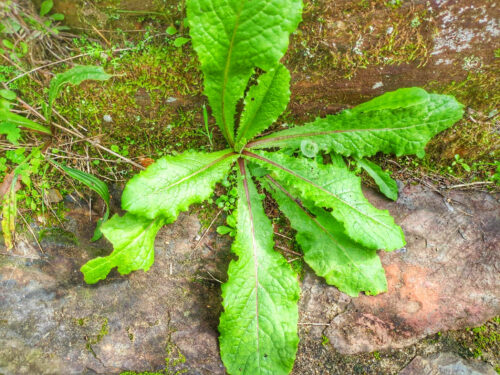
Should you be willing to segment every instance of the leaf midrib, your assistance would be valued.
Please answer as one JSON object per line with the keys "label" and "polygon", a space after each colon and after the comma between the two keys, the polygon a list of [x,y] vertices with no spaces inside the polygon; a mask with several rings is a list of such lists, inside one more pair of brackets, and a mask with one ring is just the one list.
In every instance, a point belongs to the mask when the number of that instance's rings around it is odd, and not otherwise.
{"label": "leaf midrib", "polygon": [[331,192],[316,184],[310,180],[291,170],[271,160],[256,154],[246,151],[245,150],[242,154],[268,163],[286,172],[295,177],[299,178],[316,188],[331,196],[344,204],[364,217],[370,220],[387,228],[392,232],[394,230],[390,226],[364,213],[358,209]]}
{"label": "leaf midrib", "polygon": [[161,187],[163,188],[156,190],[168,190],[194,177],[206,171],[222,161],[235,154],[233,151],[229,151],[228,153],[207,164],[201,168],[195,171],[189,175],[182,178],[174,182],[167,186]]}
{"label": "leaf midrib", "polygon": [[338,133],[376,132],[387,131],[396,131],[405,130],[418,127],[430,125],[451,120],[445,119],[429,122],[416,124],[410,126],[394,128],[378,128],[356,129],[337,130],[325,131],[318,131],[316,132],[312,131],[308,133],[291,134],[289,135],[277,136],[266,138],[261,138],[254,141],[250,142],[246,145],[246,148],[252,148],[264,144],[276,142],[298,138],[303,138],[319,136],[328,135]]}
{"label": "leaf midrib", "polygon": [[262,98],[257,108],[254,112],[250,119],[249,119],[241,129],[242,129],[241,133],[237,136],[236,140],[236,144],[237,144],[239,149],[240,149],[244,148],[238,145],[238,143],[245,139],[245,136],[248,131],[255,120],[255,119],[259,113],[259,111],[262,107],[263,104],[266,99],[273,84],[276,79],[278,72],[279,67],[277,67],[274,72],[274,73],[273,77],[266,90],[264,95],[262,95]]}
{"label": "leaf midrib", "polygon": [[235,24],[229,46],[227,58],[224,70],[224,75],[223,86],[221,92],[221,106],[223,126],[227,137],[226,138],[232,148],[234,145],[234,135],[230,133],[226,119],[225,110],[225,102],[226,90],[228,82],[229,74],[229,70],[231,63],[232,55],[236,36],[239,25],[241,14],[243,10],[246,0],[242,0],[236,17]]}
{"label": "leaf midrib", "polygon": [[248,184],[245,163],[241,157],[238,161],[240,172],[243,177],[243,182],[245,193],[246,203],[249,215],[250,222],[251,226],[252,246],[254,266],[255,283],[256,313],[256,334],[257,354],[258,368],[260,368],[260,342],[259,309],[259,290],[258,267],[256,247],[256,241],[254,221],[251,202]]}
{"label": "leaf midrib", "polygon": [[316,224],[341,250],[344,255],[355,267],[361,274],[367,278],[370,278],[370,276],[365,274],[361,268],[357,264],[349,255],[348,251],[339,243],[325,227],[300,204],[296,201],[293,197],[284,187],[271,177],[272,176],[267,175],[266,178],[273,184],[277,187],[287,196]]}

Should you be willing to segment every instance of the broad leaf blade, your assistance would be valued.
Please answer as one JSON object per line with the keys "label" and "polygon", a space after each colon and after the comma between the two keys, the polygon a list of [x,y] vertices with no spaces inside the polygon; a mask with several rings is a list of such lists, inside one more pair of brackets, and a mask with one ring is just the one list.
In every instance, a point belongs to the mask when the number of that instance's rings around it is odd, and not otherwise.
{"label": "broad leaf blade", "polygon": [[344,224],[346,235],[367,248],[393,250],[405,246],[404,236],[401,228],[397,226],[387,210],[378,210],[365,198],[361,189],[360,178],[349,171],[345,165],[340,167],[339,163],[326,165],[310,159],[290,157],[282,153],[268,153],[260,151],[257,155],[247,152],[243,154],[256,161],[272,172],[273,177],[295,196],[299,196],[303,200],[312,202],[319,207],[324,207],[332,210],[333,217]]}
{"label": "broad leaf blade", "polygon": [[118,267],[120,274],[124,275],[136,270],[142,269],[146,271],[150,268],[154,261],[154,241],[158,230],[162,227],[163,223],[162,219],[151,220],[135,216],[128,213],[122,217],[115,215],[101,227],[101,230],[109,241],[113,244],[114,250],[109,256],[94,258],[81,267],[81,271],[84,275],[85,281],[89,284],[94,284],[105,278],[114,267]]}
{"label": "broad leaf blade", "polygon": [[273,124],[286,108],[290,98],[290,74],[287,68],[280,64],[277,67],[264,74],[259,77],[257,85],[251,87],[246,95],[244,111],[241,116],[235,147],[237,151],[242,149],[249,141]]}
{"label": "broad leaf blade", "polygon": [[104,201],[106,205],[106,211],[103,217],[98,220],[97,224],[92,241],[97,241],[102,237],[101,226],[107,221],[109,216],[110,196],[109,192],[108,187],[104,182],[100,180],[96,177],[88,173],[72,168],[62,165],[53,161],[57,165],[63,169],[69,176],[79,181],[84,184],[92,190],[96,192]]}
{"label": "broad leaf blade", "polygon": [[122,205],[123,209],[137,215],[153,219],[159,216],[163,217],[169,222],[174,221],[180,212],[188,209],[191,204],[201,202],[209,198],[216,183],[224,177],[237,157],[230,149],[217,152],[207,153],[190,151],[176,156],[168,156],[160,159],[129,181],[122,195]]}
{"label": "broad leaf blade", "polygon": [[222,286],[223,306],[225,310],[221,315],[219,328],[221,355],[229,374],[262,375],[284,375],[289,373],[292,368],[298,343],[297,333],[299,286],[295,275],[286,261],[281,255],[273,250],[273,232],[270,220],[265,215],[261,199],[246,170],[241,166],[242,175],[238,183],[239,199],[237,210],[237,234],[231,250],[238,256],[238,260],[230,263],[228,273],[228,282]]}
{"label": "broad leaf blade", "polygon": [[387,284],[384,270],[376,251],[365,248],[354,242],[343,233],[343,226],[326,211],[311,204],[303,205],[295,200],[285,188],[268,176],[264,179],[266,187],[278,204],[280,209],[289,219],[292,227],[297,231],[296,238],[304,253],[304,259],[318,275],[324,277],[327,283],[335,286],[340,290],[349,295],[355,297],[361,292],[366,292],[373,295],[387,291]]}
{"label": "broad leaf blade", "polygon": [[2,134],[6,135],[6,139],[11,143],[15,145],[18,145],[18,141],[21,137],[21,133],[20,130],[17,125],[9,122],[4,122],[0,121],[0,134]]}
{"label": "broad leaf blade", "polygon": [[64,85],[69,84],[77,85],[86,80],[96,80],[105,81],[113,76],[105,73],[102,67],[98,66],[76,66],[62,73],[58,74],[51,80],[49,90],[49,111],[46,117],[49,118],[51,114],[51,109],[55,100],[64,86]]}
{"label": "broad leaf blade", "polygon": [[13,124],[20,127],[48,134],[52,134],[51,133],[50,129],[24,117],[11,112],[3,107],[0,111],[0,122],[5,122]]}
{"label": "broad leaf blade", "polygon": [[433,136],[451,126],[463,116],[463,106],[451,96],[430,94],[419,88],[409,88],[390,92],[352,109],[344,111],[337,115],[319,118],[312,123],[278,132],[250,143],[248,147],[255,148],[279,147],[284,148],[299,149],[304,141],[314,142],[320,150],[331,151],[347,156],[353,155],[359,157],[375,155],[378,151],[399,155],[414,154],[421,156],[425,153],[425,145]]}
{"label": "broad leaf blade", "polygon": [[388,198],[396,201],[398,197],[398,187],[396,181],[390,177],[390,175],[384,171],[376,164],[366,159],[357,160],[358,165],[362,167],[374,180],[378,186],[381,192]]}
{"label": "broad leaf blade", "polygon": [[230,145],[234,145],[234,119],[237,103],[242,96],[255,67],[267,71],[277,64],[287,49],[289,34],[294,31],[301,19],[302,1],[297,0],[187,0],[187,14],[193,46],[198,55],[205,78],[205,91],[218,125]]}

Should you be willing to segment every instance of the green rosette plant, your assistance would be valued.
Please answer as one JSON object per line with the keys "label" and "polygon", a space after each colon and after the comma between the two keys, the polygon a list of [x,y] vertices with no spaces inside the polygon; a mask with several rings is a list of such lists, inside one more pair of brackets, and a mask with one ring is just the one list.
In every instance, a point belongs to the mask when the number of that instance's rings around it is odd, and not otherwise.
{"label": "green rosette plant", "polygon": [[[109,256],[92,259],[81,268],[87,283],[93,284],[105,278],[114,266],[123,275],[139,269],[147,271],[154,262],[154,240],[159,228],[176,220],[180,212],[188,210],[189,205],[210,199],[216,184],[232,172],[237,174],[238,201],[230,221],[234,224],[235,234],[232,250],[238,258],[229,264],[228,281],[222,286],[223,310],[219,324],[221,356],[229,374],[266,375],[288,374],[292,369],[299,339],[297,334],[299,287],[298,278],[283,256],[274,250],[272,224],[264,213],[262,188],[269,193],[289,220],[308,265],[329,284],[351,296],[356,296],[361,292],[372,295],[386,291],[388,282],[376,250],[392,251],[406,245],[403,232],[388,212],[373,207],[362,193],[361,181],[346,165],[343,157],[352,156],[375,180],[390,199],[397,199],[397,185],[378,166],[364,158],[381,152],[399,155],[424,154],[425,145],[433,136],[457,122],[463,115],[462,105],[450,96],[431,94],[420,88],[405,88],[390,92],[349,110],[302,125],[259,137],[262,132],[272,125],[286,108],[290,98],[290,73],[280,61],[287,49],[289,37],[301,20],[302,0],[187,0],[187,16],[193,45],[201,64],[205,90],[213,115],[228,144],[227,149],[211,153],[192,151],[160,159],[129,181],[122,196],[122,207],[127,213],[123,216],[115,215],[100,228],[102,232],[115,248]],[[325,153],[331,154],[331,162],[323,163]],[[241,98],[243,110],[237,110]]]}

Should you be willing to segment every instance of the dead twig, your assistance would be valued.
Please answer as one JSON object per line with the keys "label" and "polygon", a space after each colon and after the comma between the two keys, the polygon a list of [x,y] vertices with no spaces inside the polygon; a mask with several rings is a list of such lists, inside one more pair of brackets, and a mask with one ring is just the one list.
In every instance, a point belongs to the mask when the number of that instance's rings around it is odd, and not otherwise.
{"label": "dead twig", "polygon": [[298,256],[299,258],[303,257],[303,254],[299,253],[284,247],[277,245],[275,247],[284,251],[291,254]]}
{"label": "dead twig", "polygon": [[37,237],[29,224],[25,218],[19,210],[17,210],[18,214],[23,220],[26,226],[32,235],[39,248],[41,253],[44,254],[46,254],[45,253],[40,243],[37,238]]}
{"label": "dead twig", "polygon": [[205,231],[193,249],[192,255],[194,252],[198,247],[201,243],[202,241],[210,230],[213,225],[222,212],[223,210],[221,209],[216,215],[209,225],[209,226]]}
{"label": "dead twig", "polygon": [[287,236],[277,232],[274,232],[274,234],[284,238],[288,240],[293,241],[293,239]]}
{"label": "dead twig", "polygon": [[451,189],[467,187],[471,186],[484,185],[493,184],[493,181],[483,181],[479,182],[474,182],[461,184],[449,186],[445,187],[448,189]]}

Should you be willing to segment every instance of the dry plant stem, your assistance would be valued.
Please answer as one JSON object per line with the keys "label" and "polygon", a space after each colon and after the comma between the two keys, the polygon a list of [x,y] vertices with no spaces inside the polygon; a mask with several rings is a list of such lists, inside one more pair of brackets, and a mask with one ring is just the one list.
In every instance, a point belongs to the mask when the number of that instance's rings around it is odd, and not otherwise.
{"label": "dry plant stem", "polygon": [[[87,138],[79,132],[71,130],[60,125],[55,123],[53,123],[54,126],[75,136],[89,143],[95,147],[99,148],[104,151],[115,156],[132,165],[142,170],[145,169],[143,166],[107,148],[103,146],[97,142],[91,139]],[[56,111],[54,109],[54,113],[65,123],[73,128],[70,122],[61,115]]]}
{"label": "dry plant stem", "polygon": [[274,232],[275,235],[282,237],[288,240],[293,241],[293,239],[287,236],[277,232]]}
{"label": "dry plant stem", "polygon": [[211,278],[215,281],[221,284],[223,284],[223,282],[216,278],[208,271],[206,271]]}
{"label": "dry plant stem", "polygon": [[303,257],[303,254],[299,253],[289,249],[282,246],[276,245],[275,247],[284,251],[291,254],[295,255],[299,257]]}
{"label": "dry plant stem", "polygon": [[[26,75],[33,73],[41,69],[52,66],[56,65],[69,61],[77,59],[81,57],[85,57],[90,55],[93,53],[83,53],[85,54],[81,54],[73,56],[53,62],[40,66],[29,71],[27,71],[15,77],[7,82],[7,84],[9,84],[25,76]],[[117,49],[110,52],[115,53],[127,51],[133,49],[131,48],[120,48],[122,49]]]}
{"label": "dry plant stem", "polygon": [[[55,110],[53,112],[65,123],[73,129],[73,131],[60,125],[52,121],[52,125],[62,130],[79,138],[84,141],[89,143],[95,147],[99,148],[115,156],[140,169],[145,169],[143,166],[101,145],[95,141],[86,137],[77,130],[76,130],[72,124]],[[38,112],[38,111],[18,97],[17,99],[20,103],[43,121],[46,122],[45,117]]]}
{"label": "dry plant stem", "polygon": [[102,33],[93,25],[92,26],[93,30],[103,39],[108,46],[109,47],[111,47],[111,44],[108,39],[106,39]]}
{"label": "dry plant stem", "polygon": [[461,184],[449,186],[448,185],[447,189],[451,189],[467,187],[479,185],[486,185],[491,184],[494,182],[492,181],[482,181],[480,182],[476,182]]}
{"label": "dry plant stem", "polygon": [[46,254],[45,253],[34,232],[29,224],[25,218],[19,210],[17,210],[18,214],[23,220],[26,226],[32,235],[39,248],[41,253],[44,254]]}
{"label": "dry plant stem", "polygon": [[193,254],[198,247],[209,231],[215,222],[222,212],[224,210],[219,210],[219,211],[211,222],[209,226],[205,231],[193,249]]}

